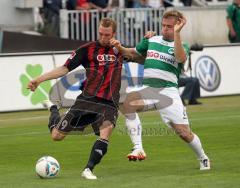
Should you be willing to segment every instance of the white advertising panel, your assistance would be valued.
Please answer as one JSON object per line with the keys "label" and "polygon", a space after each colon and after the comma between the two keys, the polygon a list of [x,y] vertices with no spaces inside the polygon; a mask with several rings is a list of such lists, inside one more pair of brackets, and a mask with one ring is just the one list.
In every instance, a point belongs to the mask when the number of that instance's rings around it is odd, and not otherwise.
{"label": "white advertising panel", "polygon": [[26,89],[28,81],[34,78],[47,71],[53,68],[52,55],[33,55],[31,56],[6,56],[0,58],[0,84],[1,92],[0,107],[0,111],[9,111],[20,110],[35,109],[42,108],[42,104],[39,102],[47,98],[49,89],[50,89],[53,82],[47,82],[39,87],[39,89],[34,93]]}
{"label": "white advertising panel", "polygon": [[240,70],[240,46],[220,46],[218,47],[204,47],[203,51],[197,52],[192,52],[192,75],[197,77],[199,79],[201,87],[201,96],[214,96],[225,95],[240,94],[240,86],[239,82]]}
{"label": "white advertising panel", "polygon": [[[33,93],[26,89],[27,85],[29,81],[43,73],[52,70],[55,66],[63,65],[70,55],[70,52],[59,54],[54,53],[34,54],[4,55],[0,56],[0,63],[1,67],[0,72],[0,85],[1,91],[0,108],[0,112],[6,111],[27,110],[43,108],[42,102],[49,98],[49,93],[51,93],[50,98],[52,100],[61,100],[63,106],[67,106],[71,105],[76,97],[81,93],[80,89],[81,83],[85,78],[84,69],[80,66],[66,77],[61,78],[57,81],[48,81],[43,84]],[[205,47],[201,52],[192,52],[191,58],[192,62],[192,76],[198,77],[201,85],[201,96],[205,97],[210,96],[230,95],[235,94],[240,94],[240,86],[239,82],[240,68],[240,46],[216,46],[214,47]],[[141,82],[141,78],[143,67],[134,63],[123,64],[123,72],[122,81],[131,86],[139,84]],[[189,71],[187,75],[191,75]]]}

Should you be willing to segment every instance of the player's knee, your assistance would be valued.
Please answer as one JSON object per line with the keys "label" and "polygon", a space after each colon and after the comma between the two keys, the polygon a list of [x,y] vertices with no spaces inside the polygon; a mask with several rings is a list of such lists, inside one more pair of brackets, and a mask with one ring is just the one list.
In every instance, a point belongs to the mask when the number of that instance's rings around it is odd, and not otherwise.
{"label": "player's knee", "polygon": [[135,110],[133,106],[130,106],[128,102],[124,102],[122,107],[122,111],[120,111],[124,114],[132,113],[136,111]]}
{"label": "player's knee", "polygon": [[188,142],[192,139],[192,134],[190,129],[185,125],[176,125],[178,126],[174,126],[175,131],[177,135],[179,135],[180,138]]}
{"label": "player's knee", "polygon": [[63,140],[63,137],[62,137],[58,135],[52,135],[52,140],[55,141],[59,141]]}
{"label": "player's knee", "polygon": [[123,112],[126,112],[123,114],[129,113],[133,113],[139,110],[142,110],[143,106],[143,105],[142,101],[138,100],[128,100],[130,101],[125,101],[123,104]]}
{"label": "player's knee", "polygon": [[51,136],[54,142],[55,141],[59,141],[63,140],[65,136],[57,131],[55,130],[54,129],[51,135]]}
{"label": "player's knee", "polygon": [[184,140],[187,140],[188,136],[186,133],[182,133],[178,135],[180,136],[180,138]]}
{"label": "player's knee", "polygon": [[123,111],[127,111],[127,108],[128,110],[131,106],[130,107],[130,102],[128,101],[124,101],[122,107]]}
{"label": "player's knee", "polygon": [[192,133],[188,130],[182,130],[184,131],[180,131],[179,135],[181,139],[182,139],[187,142],[190,142],[192,139]]}
{"label": "player's knee", "polygon": [[100,136],[102,139],[109,140],[109,139],[114,127],[111,122],[107,121],[106,120],[100,128]]}

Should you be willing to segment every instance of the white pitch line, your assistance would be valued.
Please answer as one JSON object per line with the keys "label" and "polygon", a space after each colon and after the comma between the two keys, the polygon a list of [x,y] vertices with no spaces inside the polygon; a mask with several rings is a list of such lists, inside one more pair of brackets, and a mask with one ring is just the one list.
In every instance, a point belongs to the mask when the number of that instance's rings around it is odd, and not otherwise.
{"label": "white pitch line", "polygon": [[5,137],[14,136],[12,137],[16,136],[20,136],[33,135],[37,135],[48,134],[48,132],[26,132],[28,133],[24,133],[12,134],[6,134],[0,135],[0,137]]}
{"label": "white pitch line", "polygon": [[[240,114],[235,114],[237,115],[233,115],[223,116],[225,115],[219,116],[206,117],[194,118],[190,118],[188,119],[192,121],[199,120],[205,120],[218,119],[222,119],[231,118],[240,117]],[[17,121],[35,120],[36,119],[45,119],[49,117],[50,116],[37,116],[33,117],[28,117],[20,118],[8,119],[4,119],[0,120],[0,122],[4,122]],[[147,122],[149,121],[144,121]]]}
{"label": "white pitch line", "polygon": [[208,117],[198,118],[189,118],[190,122],[192,119],[194,121],[195,120],[199,121],[197,120],[208,120],[221,119],[234,118],[238,117],[236,118],[240,117],[240,114],[235,114],[237,115],[233,115],[225,116],[223,115],[219,117],[219,116]]}
{"label": "white pitch line", "polygon": [[23,121],[27,120],[42,119],[50,117],[48,116],[38,116],[34,117],[30,117],[20,118],[8,119],[4,119],[0,120],[0,122],[3,122],[8,121],[6,122],[13,121]]}
{"label": "white pitch line", "polygon": [[[219,117],[215,116],[217,117],[200,118],[192,118],[190,119],[191,121],[198,120],[196,121],[201,120],[220,119],[235,118],[237,117],[238,119],[240,116],[240,114],[236,114],[236,115],[223,116]],[[0,135],[0,137],[19,136],[30,135],[38,135],[47,134],[47,132],[26,132],[28,133],[12,134]],[[27,120],[36,119],[45,118],[48,116],[40,116],[36,117],[22,118],[11,119],[14,120]],[[160,122],[153,121],[155,122],[151,122],[147,121],[148,122],[143,122],[143,125],[148,125],[157,124]],[[143,136],[147,136],[149,135],[145,135]],[[5,120],[8,121],[10,120]],[[1,119],[0,121],[2,121]]]}

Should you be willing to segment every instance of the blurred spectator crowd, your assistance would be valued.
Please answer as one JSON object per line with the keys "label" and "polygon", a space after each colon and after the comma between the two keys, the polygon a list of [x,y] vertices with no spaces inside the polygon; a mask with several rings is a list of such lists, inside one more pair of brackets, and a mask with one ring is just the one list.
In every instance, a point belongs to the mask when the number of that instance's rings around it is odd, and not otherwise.
{"label": "blurred spectator crowd", "polygon": [[[43,25],[40,29],[39,27],[39,32],[49,36],[59,36],[60,9],[75,10],[85,10],[96,9],[99,11],[107,12],[114,8],[118,8],[119,6],[119,0],[43,0],[43,7],[40,11],[41,16],[43,21]],[[173,6],[172,3],[173,0],[124,0],[124,8],[157,8]],[[184,5],[187,6],[191,6],[191,1],[193,0],[181,0]]]}

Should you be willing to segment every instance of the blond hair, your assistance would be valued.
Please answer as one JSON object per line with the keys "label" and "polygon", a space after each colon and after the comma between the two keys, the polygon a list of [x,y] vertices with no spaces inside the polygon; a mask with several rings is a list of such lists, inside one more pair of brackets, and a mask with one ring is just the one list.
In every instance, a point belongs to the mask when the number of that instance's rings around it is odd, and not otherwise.
{"label": "blond hair", "polygon": [[174,17],[177,21],[179,18],[183,18],[183,14],[180,12],[176,10],[167,10],[169,11],[165,11],[163,15],[163,19],[164,18]]}

